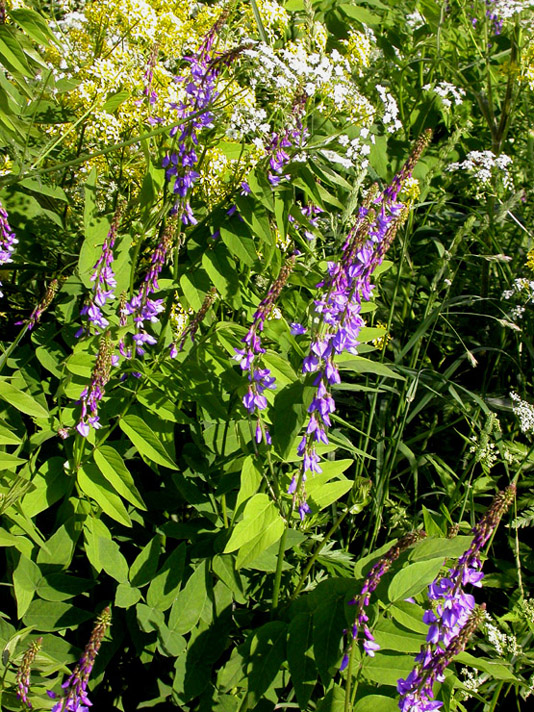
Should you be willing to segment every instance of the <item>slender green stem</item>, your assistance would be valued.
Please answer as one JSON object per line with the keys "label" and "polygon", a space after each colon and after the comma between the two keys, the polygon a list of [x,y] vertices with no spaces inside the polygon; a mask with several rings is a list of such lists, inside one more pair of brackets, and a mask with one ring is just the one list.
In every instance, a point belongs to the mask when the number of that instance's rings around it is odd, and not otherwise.
{"label": "slender green stem", "polygon": [[285,546],[289,524],[287,521],[286,523],[280,540],[277,558],[277,564],[274,581],[272,603],[272,614],[276,611],[278,607],[280,592],[282,571],[284,559]]}
{"label": "slender green stem", "polygon": [[496,688],[488,710],[488,712],[493,712],[495,711],[500,694],[504,685],[504,681],[502,679],[498,684]]}
{"label": "slender green stem", "polygon": [[[354,658],[356,646],[355,641],[353,641],[350,648],[349,659],[346,678],[345,691],[344,712],[348,712],[352,709],[351,696],[352,675],[352,671],[354,662]],[[358,681],[356,680],[353,694],[356,694]]]}
{"label": "slender green stem", "polygon": [[331,537],[339,527],[346,517],[350,512],[350,508],[347,508],[338,518],[327,533],[322,541],[318,543],[313,554],[307,564],[292,595],[290,600],[294,600],[298,595],[303,587],[306,579],[312,567],[320,554],[320,553]]}

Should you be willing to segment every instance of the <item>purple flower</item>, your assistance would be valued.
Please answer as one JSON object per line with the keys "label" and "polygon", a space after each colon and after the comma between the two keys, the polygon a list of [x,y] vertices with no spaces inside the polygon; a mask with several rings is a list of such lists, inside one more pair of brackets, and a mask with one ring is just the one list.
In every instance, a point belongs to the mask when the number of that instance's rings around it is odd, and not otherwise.
{"label": "purple flower", "polygon": [[427,636],[427,643],[415,658],[416,666],[406,680],[399,680],[397,688],[401,696],[399,706],[401,710],[419,709],[424,710],[437,709],[442,703],[433,700],[432,688],[434,681],[443,681],[445,668],[462,650],[481,620],[482,610],[476,608],[474,597],[462,589],[467,582],[479,587],[482,577],[479,553],[492,534],[515,495],[515,485],[511,485],[502,492],[498,493],[484,515],[473,529],[474,536],[468,549],[459,558],[456,565],[429,585],[429,598],[434,604],[433,609],[425,612],[422,620],[430,626]]}
{"label": "purple flower", "polygon": [[[87,695],[87,687],[89,678],[93,668],[96,657],[111,619],[111,612],[108,606],[98,617],[89,640],[81,657],[73,672],[66,681],[62,684],[62,688],[67,692],[66,696],[61,698],[52,708],[52,712],[87,712],[92,705]],[[51,699],[56,699],[57,695],[51,691],[46,692]]]}
{"label": "purple flower", "polygon": [[80,419],[76,427],[79,434],[83,437],[88,437],[90,430],[90,425],[95,429],[101,428],[99,420],[98,411],[99,404],[103,397],[106,384],[109,380],[112,363],[112,358],[113,346],[108,332],[100,339],[99,349],[93,370],[90,385],[81,392],[80,401],[82,406]]}
{"label": "purple flower", "polygon": [[[0,203],[0,266],[12,262],[12,256],[15,246],[18,242],[14,232],[11,227],[8,220],[8,215],[1,202]],[[0,290],[0,297],[4,296]],[[2,286],[0,281],[0,287]]]}

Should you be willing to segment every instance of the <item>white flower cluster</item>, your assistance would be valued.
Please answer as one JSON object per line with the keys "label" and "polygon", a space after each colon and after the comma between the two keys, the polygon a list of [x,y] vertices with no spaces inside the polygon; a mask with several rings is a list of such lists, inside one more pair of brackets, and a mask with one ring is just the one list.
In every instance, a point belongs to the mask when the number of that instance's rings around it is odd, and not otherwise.
{"label": "white flower cluster", "polygon": [[486,188],[490,187],[492,177],[496,175],[500,176],[503,186],[508,189],[513,189],[513,181],[508,169],[512,163],[512,159],[505,154],[497,156],[491,151],[488,150],[484,151],[471,151],[466,157],[464,161],[452,163],[446,167],[446,171],[451,172],[460,170],[464,170],[472,173],[475,180],[481,188]]}
{"label": "white flower cluster", "polygon": [[534,281],[526,278],[516,278],[511,289],[503,291],[502,296],[503,300],[509,300],[515,297],[519,297],[523,302],[523,304],[519,304],[512,307],[509,315],[512,320],[516,321],[522,318],[525,311],[525,305],[530,304],[528,303],[534,304]]}
{"label": "white flower cluster", "polygon": [[529,8],[534,7],[534,0],[490,0],[489,4],[489,8],[492,14],[496,15],[500,19],[510,19],[515,15]]}
{"label": "white flower cluster", "polygon": [[442,105],[447,109],[451,108],[453,102],[457,106],[462,104],[465,91],[448,82],[442,82],[436,85],[426,84],[422,90],[432,92],[440,97]]}
{"label": "white flower cluster", "polygon": [[423,26],[426,21],[423,15],[417,10],[405,16],[405,20],[406,24],[412,31],[417,29]]}
{"label": "white flower cluster", "polygon": [[351,63],[335,49],[330,54],[308,53],[303,43],[295,43],[278,51],[265,43],[259,43],[246,50],[242,54],[252,60],[252,71],[249,82],[252,89],[261,88],[274,93],[285,95],[288,100],[292,100],[297,87],[302,86],[305,94],[309,97],[317,96],[324,101],[317,107],[323,111],[329,106],[338,111],[347,111],[354,117],[365,118],[368,124],[372,119],[375,110],[358,91],[351,77]]}
{"label": "white flower cluster", "polygon": [[469,452],[474,454],[477,462],[479,462],[489,470],[494,466],[498,459],[498,455],[495,444],[486,438],[479,441],[475,434],[470,439],[473,444],[469,447]]}
{"label": "white flower cluster", "polygon": [[519,418],[521,431],[526,434],[534,433],[534,406],[526,401],[522,400],[518,394],[511,392],[510,396],[513,402],[512,408],[515,415]]}
{"label": "white flower cluster", "polygon": [[490,615],[486,611],[485,618],[485,627],[488,640],[499,655],[503,655],[507,652],[513,656],[516,655],[520,652],[520,647],[514,634],[508,635],[500,629],[493,623]]}
{"label": "white flower cluster", "polygon": [[[226,131],[227,137],[233,140],[240,140],[245,136],[257,135],[266,136],[271,133],[271,126],[267,120],[267,113],[263,108],[259,108],[245,104],[240,104],[235,107],[231,116],[229,125]],[[261,138],[257,138],[253,140],[258,149],[263,150],[264,144]]]}
{"label": "white flower cluster", "polygon": [[534,599],[525,599],[522,604],[522,610],[526,618],[530,623],[534,623]]}
{"label": "white flower cluster", "polygon": [[461,681],[465,689],[462,690],[461,695],[462,700],[466,700],[478,693],[480,686],[488,679],[488,675],[484,673],[478,675],[471,669],[465,667],[460,670],[463,677]]}
{"label": "white flower cluster", "polygon": [[382,122],[389,133],[394,133],[403,127],[398,117],[398,106],[396,101],[391,94],[390,95],[383,86],[377,84],[376,88],[383,104],[384,110],[382,117]]}
{"label": "white flower cluster", "polygon": [[371,147],[375,142],[375,136],[371,134],[368,128],[364,127],[360,131],[359,136],[350,140],[348,136],[344,135],[339,136],[338,141],[340,145],[346,147],[346,157],[351,165],[361,170],[366,170],[369,164],[368,157],[371,151]]}

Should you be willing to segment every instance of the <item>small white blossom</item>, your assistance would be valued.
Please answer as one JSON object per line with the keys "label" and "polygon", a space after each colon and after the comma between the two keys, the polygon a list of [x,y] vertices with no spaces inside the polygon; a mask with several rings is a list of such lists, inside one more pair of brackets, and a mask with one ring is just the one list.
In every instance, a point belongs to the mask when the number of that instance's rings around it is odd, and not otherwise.
{"label": "small white blossom", "polygon": [[521,399],[519,395],[511,391],[510,396],[513,402],[512,408],[515,415],[519,418],[521,431],[526,434],[534,433],[534,406],[527,402]]}

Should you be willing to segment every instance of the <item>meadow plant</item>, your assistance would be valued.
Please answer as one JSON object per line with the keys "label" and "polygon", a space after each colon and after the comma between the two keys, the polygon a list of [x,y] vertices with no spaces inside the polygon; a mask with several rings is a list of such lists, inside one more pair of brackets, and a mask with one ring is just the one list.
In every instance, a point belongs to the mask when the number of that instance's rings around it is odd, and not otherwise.
{"label": "meadow plant", "polygon": [[[236,712],[290,708],[320,711],[497,709],[499,705],[522,706],[532,693],[532,577],[527,533],[534,521],[532,431],[528,394],[534,392],[531,329],[533,47],[533,2],[379,2],[244,0],[184,3],[173,0],[54,1],[0,0],[0,278],[5,284],[0,313],[0,545],[3,599],[0,620],[0,705],[2,710],[175,709]],[[510,526],[496,529],[508,506],[512,509]],[[480,518],[488,498],[512,481]],[[472,594],[484,583],[484,606]],[[97,618],[88,644],[83,630]],[[70,669],[61,689],[57,673]],[[113,606],[113,636],[106,639]]]}

